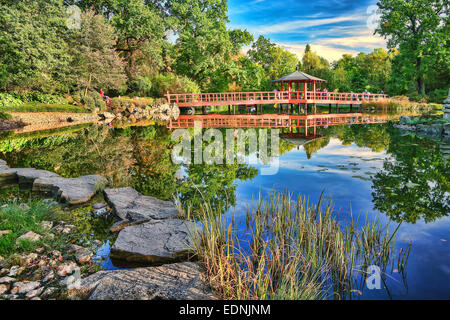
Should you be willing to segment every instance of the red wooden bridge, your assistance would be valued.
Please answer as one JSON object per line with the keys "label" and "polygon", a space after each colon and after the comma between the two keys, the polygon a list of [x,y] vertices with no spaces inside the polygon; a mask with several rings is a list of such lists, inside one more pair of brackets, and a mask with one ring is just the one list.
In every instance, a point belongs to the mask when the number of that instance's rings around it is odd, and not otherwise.
{"label": "red wooden bridge", "polygon": [[314,136],[318,127],[326,127],[336,125],[369,124],[370,123],[385,123],[390,117],[386,115],[377,115],[357,113],[347,113],[345,114],[332,114],[298,115],[281,115],[275,114],[253,115],[222,115],[218,114],[206,115],[180,115],[177,120],[170,120],[166,127],[172,130],[184,128],[192,128],[196,125],[206,128],[281,128],[282,132],[286,131],[291,132],[295,128],[303,128],[305,135],[308,135],[308,129],[312,128]]}
{"label": "red wooden bridge", "polygon": [[211,106],[238,105],[251,105],[274,104],[334,104],[357,105],[363,102],[378,101],[386,99],[389,96],[382,94],[346,93],[324,92],[314,92],[294,91],[271,91],[269,92],[236,92],[214,93],[167,94],[166,96],[169,103],[175,103],[180,107]]}
{"label": "red wooden bridge", "polygon": [[[326,82],[325,80],[315,77],[300,71],[296,71],[272,82],[280,84],[280,90],[257,92],[235,92],[213,93],[194,93],[172,94],[167,92],[166,97],[169,103],[175,103],[180,107],[192,107],[221,106],[225,105],[232,106],[240,105],[249,106],[268,104],[306,104],[304,105],[313,104],[336,104],[357,105],[365,102],[385,100],[388,96],[383,94],[357,93],[344,93],[328,92],[325,87],[321,92],[317,90],[317,83],[322,83]],[[287,90],[283,89],[287,86]]]}

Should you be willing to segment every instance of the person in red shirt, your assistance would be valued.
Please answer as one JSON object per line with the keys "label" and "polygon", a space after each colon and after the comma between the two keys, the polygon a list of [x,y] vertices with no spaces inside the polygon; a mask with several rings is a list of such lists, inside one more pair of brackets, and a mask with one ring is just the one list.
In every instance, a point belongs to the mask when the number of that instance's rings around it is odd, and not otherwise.
{"label": "person in red shirt", "polygon": [[101,88],[99,92],[102,98],[104,97],[104,93]]}

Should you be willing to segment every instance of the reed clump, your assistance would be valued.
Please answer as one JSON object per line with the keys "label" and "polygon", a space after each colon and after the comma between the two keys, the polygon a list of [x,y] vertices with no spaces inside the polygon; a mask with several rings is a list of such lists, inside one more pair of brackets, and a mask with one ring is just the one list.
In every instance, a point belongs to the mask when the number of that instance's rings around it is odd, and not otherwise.
{"label": "reed clump", "polygon": [[[354,218],[351,214],[350,221],[343,226],[339,217],[334,214],[331,200],[323,207],[321,201],[313,206],[304,198],[292,199],[292,194],[285,192],[271,192],[265,200],[259,194],[257,207],[253,210],[247,209],[247,216],[237,218],[233,215],[225,215],[204,204],[201,210],[203,230],[192,235],[195,250],[204,264],[211,285],[223,299],[316,299],[331,298],[342,299],[349,298],[364,281],[367,266],[376,265],[384,272],[393,260],[393,234],[378,221],[374,222],[362,221],[358,228],[360,216]],[[399,270],[404,270],[407,258],[402,257],[398,262],[403,264]]]}

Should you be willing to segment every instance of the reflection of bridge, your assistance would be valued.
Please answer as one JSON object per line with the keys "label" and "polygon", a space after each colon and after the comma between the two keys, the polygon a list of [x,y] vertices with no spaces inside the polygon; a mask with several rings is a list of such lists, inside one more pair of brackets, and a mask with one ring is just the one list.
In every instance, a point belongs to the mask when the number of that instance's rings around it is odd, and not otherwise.
{"label": "reflection of bridge", "polygon": [[388,120],[388,116],[382,116],[358,113],[348,113],[344,114],[332,114],[298,115],[281,115],[275,114],[253,115],[222,115],[218,114],[208,115],[180,115],[177,120],[170,120],[167,126],[168,129],[193,128],[195,123],[204,128],[288,128],[287,132],[292,132],[292,128],[304,128],[306,136],[308,133],[308,129],[312,127],[314,136],[316,127],[326,127],[336,125],[366,124],[373,123],[384,123]]}

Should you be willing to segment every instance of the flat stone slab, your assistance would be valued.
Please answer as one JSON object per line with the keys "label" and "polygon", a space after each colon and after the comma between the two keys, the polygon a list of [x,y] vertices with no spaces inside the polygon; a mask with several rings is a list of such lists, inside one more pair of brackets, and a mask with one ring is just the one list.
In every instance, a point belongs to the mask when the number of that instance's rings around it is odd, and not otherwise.
{"label": "flat stone slab", "polygon": [[150,265],[154,264],[171,263],[190,259],[189,256],[192,246],[190,236],[198,227],[194,222],[176,219],[168,219],[166,220],[156,220],[137,225],[129,226],[120,231],[116,241],[112,247],[110,255],[112,258],[122,260],[131,263],[136,263]]}
{"label": "flat stone slab", "polygon": [[178,211],[174,204],[170,201],[165,201],[149,196],[144,196],[132,188],[126,187],[127,188],[107,189],[104,192],[105,198],[118,217],[124,220],[132,222],[141,222],[149,220],[158,220],[174,218],[178,215]]}
{"label": "flat stone slab", "polygon": [[33,186],[33,192],[51,194],[56,196],[60,201],[69,203],[70,204],[79,204],[87,202],[92,198],[101,186],[106,184],[107,182],[105,178],[99,175],[90,175],[82,177],[74,178],[50,177],[40,178],[35,180]]}
{"label": "flat stone slab", "polygon": [[81,280],[81,288],[76,291],[88,296],[89,300],[199,300],[207,300],[218,299],[208,286],[205,280],[204,275],[199,264],[191,262],[185,262],[155,267],[141,268],[126,270],[101,271]]}
{"label": "flat stone slab", "polygon": [[31,186],[36,179],[42,178],[55,177],[59,177],[59,175],[55,173],[44,170],[40,170],[32,168],[8,168],[2,159],[0,162],[0,183],[3,184],[17,184],[17,183],[21,186],[27,186],[25,185]]}

